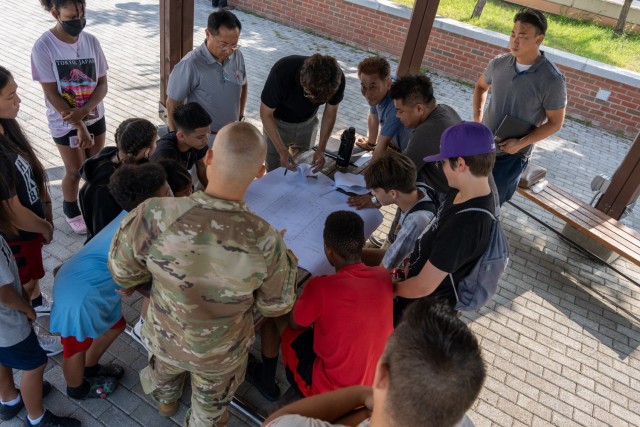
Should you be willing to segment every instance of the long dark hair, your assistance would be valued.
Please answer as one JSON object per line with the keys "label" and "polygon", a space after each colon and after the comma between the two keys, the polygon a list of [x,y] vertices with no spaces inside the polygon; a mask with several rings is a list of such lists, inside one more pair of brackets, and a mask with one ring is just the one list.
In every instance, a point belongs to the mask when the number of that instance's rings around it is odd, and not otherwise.
{"label": "long dark hair", "polygon": [[[4,133],[0,133],[0,153],[4,155],[10,153],[19,155],[26,159],[30,165],[38,188],[41,200],[44,200],[46,193],[46,174],[43,166],[37,157],[31,145],[19,126],[17,120],[13,119],[0,118],[0,124],[4,130]],[[0,65],[0,91],[5,89],[13,75],[5,68]]]}
{"label": "long dark hair", "polygon": [[[3,234],[13,236],[17,234],[18,230],[14,225],[11,220],[13,215],[13,211],[8,201],[0,201],[0,230]],[[0,190],[4,193],[9,193],[10,191],[9,187],[4,178],[0,173]]]}

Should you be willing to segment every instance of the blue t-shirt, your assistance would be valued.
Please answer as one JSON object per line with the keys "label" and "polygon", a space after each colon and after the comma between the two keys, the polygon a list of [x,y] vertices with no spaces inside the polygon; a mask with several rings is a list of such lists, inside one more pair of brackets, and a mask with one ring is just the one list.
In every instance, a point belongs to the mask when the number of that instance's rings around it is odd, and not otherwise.
{"label": "blue t-shirt", "polygon": [[408,145],[411,135],[411,130],[405,128],[401,121],[396,117],[396,109],[393,100],[387,95],[379,104],[370,107],[370,113],[377,116],[380,124],[379,135],[393,138],[391,142],[397,146],[400,150],[404,152]]}
{"label": "blue t-shirt", "polygon": [[109,330],[121,317],[121,297],[116,291],[119,287],[113,280],[107,266],[108,254],[112,239],[127,212],[123,211],[75,254],[62,265],[54,280],[53,297],[54,301],[51,313],[50,332],[60,333],[62,337],[74,336],[78,341],[83,341],[87,338],[97,338]]}

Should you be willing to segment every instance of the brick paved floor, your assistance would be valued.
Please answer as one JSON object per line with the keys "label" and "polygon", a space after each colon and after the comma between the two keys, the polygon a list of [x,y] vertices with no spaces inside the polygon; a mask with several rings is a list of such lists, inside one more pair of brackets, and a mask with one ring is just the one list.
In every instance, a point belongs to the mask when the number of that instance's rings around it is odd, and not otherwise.
{"label": "brick paved floor", "polygon": [[[582,256],[549,231],[511,207],[504,208],[504,223],[512,248],[511,264],[494,300],[478,313],[465,317],[481,339],[489,374],[484,390],[469,414],[478,426],[508,426],[537,425],[640,426],[640,290],[610,269]],[[112,145],[114,128],[123,120],[134,115],[158,122],[159,60],[158,1],[146,0],[123,2],[105,0],[89,3],[87,30],[99,38],[109,62],[109,93],[106,99],[108,143]],[[44,294],[51,295],[51,270],[80,248],[84,238],[72,234],[62,217],[60,183],[63,166],[47,130],[41,88],[30,80],[29,54],[35,39],[53,24],[52,18],[38,6],[38,2],[2,2],[3,29],[0,33],[0,64],[9,68],[16,77],[23,103],[19,119],[37,149],[49,174],[54,201],[56,230],[54,242],[45,248],[45,265],[48,272],[42,283]],[[249,93],[247,116],[258,126],[259,93],[272,63],[283,55],[319,52],[336,56],[347,75],[347,90],[336,127],[354,126],[365,132],[367,108],[359,92],[355,65],[369,53],[269,21],[251,14],[237,12],[244,26],[241,42],[248,69]],[[105,401],[73,402],[65,396],[60,356],[52,358],[45,377],[56,386],[45,404],[58,413],[78,416],[86,426],[169,426],[179,423],[189,401],[188,392],[182,397],[181,411],[171,419],[159,418],[152,402],[142,393],[136,372],[145,365],[145,351],[123,334],[106,353],[105,360],[117,360],[128,368],[120,389]],[[550,179],[587,202],[591,199],[589,180],[598,173],[611,175],[629,148],[629,141],[570,120],[558,134],[539,144],[533,161],[548,167]],[[433,75],[437,99],[456,108],[463,118],[471,118],[471,87]],[[195,45],[203,40],[203,26],[211,9],[208,0],[196,0]],[[513,201],[557,229],[564,224],[516,195]],[[260,398],[253,388],[244,384],[239,392],[267,413],[275,407]],[[130,324],[136,320],[140,301],[134,298],[125,302],[124,313]],[[621,259],[614,266],[640,282],[640,269]],[[638,230],[640,221],[636,213],[624,221]],[[248,425],[245,419],[233,416],[231,426]],[[3,427],[18,425],[22,420],[1,423]]]}

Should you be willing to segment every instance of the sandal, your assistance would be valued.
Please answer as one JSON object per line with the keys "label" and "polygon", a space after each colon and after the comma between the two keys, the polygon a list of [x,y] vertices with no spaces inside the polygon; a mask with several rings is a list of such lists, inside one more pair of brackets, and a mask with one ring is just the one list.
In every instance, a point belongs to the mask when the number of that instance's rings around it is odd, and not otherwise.
{"label": "sandal", "polygon": [[367,140],[367,142],[356,141],[355,144],[357,147],[367,152],[372,151],[376,148],[376,144],[370,144]]}
{"label": "sandal", "polygon": [[123,377],[125,372],[123,367],[117,364],[108,364],[102,365],[102,363],[99,367],[98,372],[92,377],[110,377],[120,379]]}
{"label": "sandal", "polygon": [[82,399],[91,399],[93,398],[104,399],[114,392],[118,386],[118,382],[112,377],[91,377],[86,379],[90,385],[90,389],[87,395]]}

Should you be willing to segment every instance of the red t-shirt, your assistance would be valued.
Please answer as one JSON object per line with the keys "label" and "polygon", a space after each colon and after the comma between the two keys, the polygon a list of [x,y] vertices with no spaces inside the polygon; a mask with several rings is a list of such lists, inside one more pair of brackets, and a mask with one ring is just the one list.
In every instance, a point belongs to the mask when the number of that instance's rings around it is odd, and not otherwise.
{"label": "red t-shirt", "polygon": [[320,393],[355,385],[372,385],[377,362],[382,354],[388,338],[393,331],[393,290],[389,272],[383,267],[368,267],[361,263],[343,267],[337,274],[312,278],[304,288],[302,294],[293,309],[293,319],[300,326],[314,325],[314,351],[317,356],[313,366],[312,385]]}

